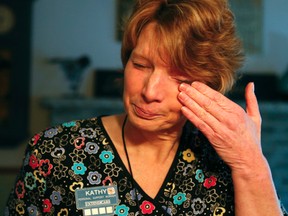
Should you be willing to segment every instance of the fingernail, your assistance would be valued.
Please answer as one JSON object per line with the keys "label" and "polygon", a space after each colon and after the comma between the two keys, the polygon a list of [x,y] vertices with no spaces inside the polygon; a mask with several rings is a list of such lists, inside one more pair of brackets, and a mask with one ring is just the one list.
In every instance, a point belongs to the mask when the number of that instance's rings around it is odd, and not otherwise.
{"label": "fingernail", "polygon": [[184,83],[181,83],[179,87],[180,90],[185,90],[187,88],[188,84]]}
{"label": "fingernail", "polygon": [[255,94],[255,85],[253,81],[252,84],[252,90]]}

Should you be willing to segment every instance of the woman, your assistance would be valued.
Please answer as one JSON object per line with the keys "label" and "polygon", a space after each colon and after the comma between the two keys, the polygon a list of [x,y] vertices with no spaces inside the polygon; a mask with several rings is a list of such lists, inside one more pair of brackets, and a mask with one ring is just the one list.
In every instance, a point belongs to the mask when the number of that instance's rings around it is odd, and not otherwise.
{"label": "woman", "polygon": [[69,122],[49,129],[34,136],[29,145],[21,172],[9,199],[6,211],[7,215],[122,215],[261,215],[282,215],[269,168],[261,150],[260,137],[261,119],[252,82],[247,85],[245,97],[247,106],[246,111],[223,95],[232,87],[236,76],[235,71],[240,67],[243,57],[239,40],[235,34],[233,15],[224,0],[139,0],[126,26],[123,39],[122,58],[124,69],[124,85],[123,100],[126,114],[106,116],[86,120]]}

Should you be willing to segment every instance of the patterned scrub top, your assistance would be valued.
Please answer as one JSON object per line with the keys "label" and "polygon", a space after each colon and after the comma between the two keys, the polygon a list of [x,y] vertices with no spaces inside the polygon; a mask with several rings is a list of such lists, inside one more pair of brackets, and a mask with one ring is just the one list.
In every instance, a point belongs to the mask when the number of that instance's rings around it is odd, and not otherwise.
{"label": "patterned scrub top", "polygon": [[[229,168],[218,156],[202,134],[195,130],[185,127],[175,159],[157,195],[154,199],[148,196],[136,182],[132,182],[131,176],[119,156],[113,144],[104,128],[100,117],[90,119],[68,122],[58,126],[50,128],[35,135],[29,142],[21,170],[16,180],[14,188],[11,192],[5,211],[5,215],[18,215],[41,216],[53,215],[62,216],[71,215],[75,216],[82,215],[112,215],[125,216],[148,215],[202,215],[221,216],[234,215],[234,201],[233,186]],[[80,188],[94,188],[116,184],[119,198],[118,203],[110,213],[95,208],[83,210],[76,208],[75,191]]]}

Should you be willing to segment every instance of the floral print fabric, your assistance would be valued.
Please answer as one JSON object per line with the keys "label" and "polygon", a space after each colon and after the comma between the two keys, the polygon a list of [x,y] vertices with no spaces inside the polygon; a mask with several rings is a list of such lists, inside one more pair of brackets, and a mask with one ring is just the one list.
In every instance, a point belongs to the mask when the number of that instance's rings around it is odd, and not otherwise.
{"label": "floral print fabric", "polygon": [[23,166],[8,200],[4,215],[27,215],[31,216],[48,215],[64,216],[69,215],[83,215],[82,210],[76,208],[75,199],[75,189],[80,188],[85,188],[109,185],[117,185],[119,197],[119,203],[114,210],[114,215],[123,216],[138,216],[140,210],[142,215],[208,215],[219,216],[234,215],[233,202],[233,187],[229,169],[218,157],[204,137],[196,131],[188,133],[184,131],[178,151],[167,177],[155,199],[150,198],[136,183],[131,181],[131,176],[123,164],[114,146],[106,132],[100,118],[69,122],[46,130],[37,134],[30,140],[23,163]]}

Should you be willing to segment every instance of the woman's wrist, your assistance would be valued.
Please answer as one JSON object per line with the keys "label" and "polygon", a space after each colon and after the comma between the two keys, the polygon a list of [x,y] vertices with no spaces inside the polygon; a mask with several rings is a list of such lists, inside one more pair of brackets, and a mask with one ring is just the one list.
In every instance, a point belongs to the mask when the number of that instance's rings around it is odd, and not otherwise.
{"label": "woman's wrist", "polygon": [[[265,157],[263,155],[262,159],[255,160],[255,163],[248,168],[244,170],[232,170],[232,177],[234,186],[235,198],[235,209],[236,215],[251,215],[249,216],[258,215],[263,215],[268,216],[275,215],[281,215],[281,211],[279,202],[273,181],[271,171],[268,163]],[[264,205],[266,210],[262,209]]]}
{"label": "woman's wrist", "polygon": [[267,160],[264,155],[260,154],[262,155],[257,156],[255,155],[252,159],[250,158],[248,162],[244,163],[239,166],[235,167],[231,167],[231,170],[233,181],[241,179],[245,181],[253,182],[254,181],[260,181],[263,179],[268,179],[272,178],[271,173],[271,171]]}

